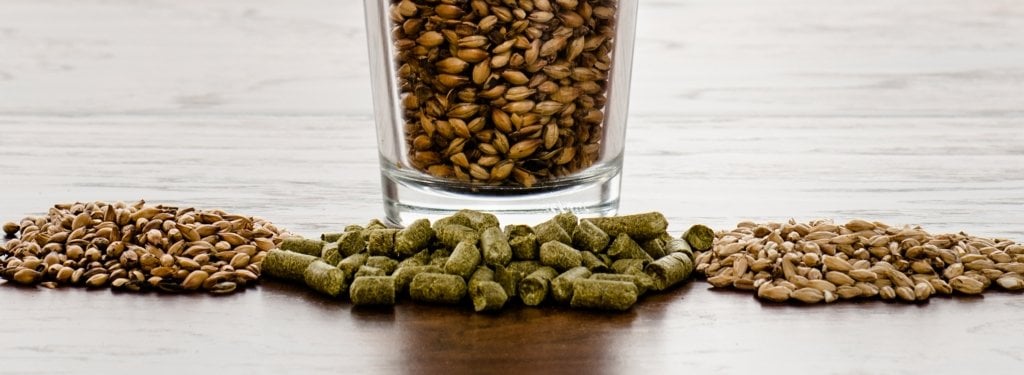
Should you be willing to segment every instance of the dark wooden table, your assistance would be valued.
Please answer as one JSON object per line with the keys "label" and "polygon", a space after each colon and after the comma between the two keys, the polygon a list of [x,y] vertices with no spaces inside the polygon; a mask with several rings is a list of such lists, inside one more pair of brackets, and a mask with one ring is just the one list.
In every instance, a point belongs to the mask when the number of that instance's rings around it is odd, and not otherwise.
{"label": "dark wooden table", "polygon": [[[921,224],[931,232],[957,231],[1024,241],[1024,5],[1016,1],[961,1],[719,0],[715,1],[644,1],[641,12],[621,212],[664,211],[675,234],[696,221],[726,230],[742,219],[769,220],[863,217],[893,223]],[[265,217],[294,232],[311,235],[382,215],[361,9],[359,1],[177,1],[173,2],[9,0],[0,12],[0,221],[42,213],[54,202],[135,200],[213,208]],[[176,373],[552,373],[1011,373],[1024,367],[1023,295],[992,291],[979,298],[934,298],[924,305],[870,302],[807,306],[761,304],[749,294],[713,291],[702,280],[647,298],[625,314],[609,314],[555,308],[510,308],[498,315],[475,314],[470,309],[419,305],[404,301],[391,310],[355,309],[349,303],[326,299],[298,287],[267,281],[256,288],[228,297],[115,294],[105,290],[23,288],[0,284],[0,373]]]}

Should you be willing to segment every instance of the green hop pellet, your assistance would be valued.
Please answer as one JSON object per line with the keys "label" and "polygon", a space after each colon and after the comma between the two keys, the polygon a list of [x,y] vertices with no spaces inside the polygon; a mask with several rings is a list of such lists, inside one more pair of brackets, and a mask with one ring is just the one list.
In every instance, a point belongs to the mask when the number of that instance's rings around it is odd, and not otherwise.
{"label": "green hop pellet", "polygon": [[610,242],[610,236],[591,222],[587,220],[580,220],[572,234],[572,241],[574,246],[579,249],[589,251],[596,253],[601,253],[605,251]]}
{"label": "green hop pellet", "polygon": [[365,276],[355,278],[349,289],[349,296],[354,306],[377,305],[394,305],[396,298],[396,291],[394,278],[386,276]]}
{"label": "green hop pellet", "polygon": [[482,258],[479,250],[474,242],[465,241],[458,244],[452,252],[452,254],[444,265],[445,273],[461,276],[468,279],[480,263]]}
{"label": "green hop pellet", "polygon": [[495,271],[485,266],[480,266],[474,271],[468,281],[468,287],[470,292],[472,292],[475,286],[481,282],[488,281],[494,281],[495,275]]}
{"label": "green hop pellet", "polygon": [[573,294],[569,305],[575,308],[597,309],[625,311],[635,304],[638,298],[638,292],[636,286],[632,283],[620,281],[615,281],[591,279],[581,279],[573,283]]}
{"label": "green hop pellet", "polygon": [[503,288],[509,297],[513,297],[518,296],[518,286],[521,280],[531,273],[543,266],[538,261],[513,261],[507,266],[494,266],[495,273],[494,278]]}
{"label": "green hop pellet", "polygon": [[688,256],[692,261],[694,258],[693,250],[685,240],[681,239],[672,239],[666,242],[666,254],[677,253],[682,253]]}
{"label": "green hop pellet", "polygon": [[638,295],[643,295],[653,284],[649,279],[636,276],[638,275],[626,274],[598,273],[593,273],[590,278],[597,280],[622,281],[633,283],[636,286]]}
{"label": "green hop pellet", "polygon": [[370,230],[366,247],[369,255],[386,256],[395,256],[395,240],[396,236],[399,231],[398,229],[382,229]]}
{"label": "green hop pellet", "polygon": [[362,236],[362,230],[358,231],[347,231],[337,240],[339,253],[344,257],[347,257],[362,252],[365,248],[366,244]]}
{"label": "green hop pellet", "polygon": [[607,252],[610,257],[617,260],[620,259],[639,259],[648,262],[653,261],[653,259],[648,253],[643,250],[641,246],[634,241],[630,236],[624,233],[620,233],[615,239],[609,247]]}
{"label": "green hop pellet", "polygon": [[655,238],[645,241],[640,244],[642,249],[650,256],[654,259],[658,259],[666,255],[665,242],[660,238]]}
{"label": "green hop pellet", "polygon": [[303,280],[308,287],[322,293],[335,297],[339,296],[345,290],[346,275],[343,271],[321,260],[314,260],[304,271],[303,276]]}
{"label": "green hop pellet", "polygon": [[653,288],[659,291],[664,290],[681,282],[689,276],[693,269],[692,262],[689,257],[682,253],[671,253],[649,264],[645,268],[645,272],[653,279]]}
{"label": "green hop pellet", "polygon": [[337,242],[344,233],[345,232],[331,232],[327,233],[322,233],[320,237],[322,241],[329,243]]}
{"label": "green hop pellet", "polygon": [[314,256],[288,251],[273,249],[268,252],[261,264],[261,272],[268,276],[298,282],[304,282],[304,272],[311,263],[318,259]]}
{"label": "green hop pellet", "polygon": [[357,253],[344,258],[338,263],[337,267],[345,272],[346,275],[353,275],[365,264],[369,254],[363,253]]}
{"label": "green hop pellet", "polygon": [[468,291],[471,299],[477,312],[486,311],[492,311],[501,309],[508,300],[508,296],[504,289],[499,283],[495,282],[495,271],[483,266],[476,269],[470,278],[468,285]]}
{"label": "green hop pellet", "polygon": [[468,226],[477,230],[477,231],[481,231],[487,228],[494,227],[499,227],[499,222],[497,217],[494,214],[477,211],[464,209],[453,214],[453,216],[460,216],[466,218],[469,224]]}
{"label": "green hop pellet", "polygon": [[570,234],[574,233],[579,221],[578,217],[570,211],[565,211],[567,212],[562,212],[554,216],[552,220],[562,227],[566,233]]}
{"label": "green hop pellet", "polygon": [[429,265],[432,265],[437,266],[443,268],[447,262],[450,257],[451,256],[443,256],[439,257],[432,257],[430,261]]}
{"label": "green hop pellet", "polygon": [[432,303],[457,304],[467,294],[467,286],[465,281],[461,276],[454,275],[424,272],[414,276],[409,286],[410,297],[416,301]]}
{"label": "green hop pellet", "polygon": [[518,285],[519,296],[523,303],[529,306],[536,306],[542,303],[546,298],[548,294],[550,281],[558,275],[558,271],[551,267],[543,266],[527,276]]}
{"label": "green hop pellet", "polygon": [[549,241],[541,245],[540,250],[540,260],[541,264],[555,268],[556,270],[563,271],[582,265],[582,257],[579,251],[566,244],[556,241]]}
{"label": "green hop pellet", "polygon": [[507,238],[511,238],[519,236],[524,236],[530,234],[534,234],[533,227],[528,225],[516,224],[513,224],[505,226],[504,231]]}
{"label": "green hop pellet", "polygon": [[550,286],[552,298],[559,303],[569,303],[572,297],[573,291],[573,284],[576,280],[589,278],[592,272],[583,266],[570,269],[564,272],[551,280]]}
{"label": "green hop pellet", "polygon": [[385,229],[388,227],[385,223],[378,219],[371,219],[365,227],[368,230]]}
{"label": "green hop pellet", "polygon": [[351,224],[353,225],[348,225],[344,227],[343,232],[362,232],[365,228],[365,227],[355,224]]}
{"label": "green hop pellet", "polygon": [[336,265],[342,258],[342,257],[338,249],[338,243],[334,242],[326,243],[323,249],[321,258],[327,263],[332,265]]}
{"label": "green hop pellet", "polygon": [[501,309],[508,300],[508,296],[501,285],[493,281],[485,281],[478,284],[476,288],[470,290],[470,296],[474,306],[474,310],[478,312],[489,311],[496,311]]}
{"label": "green hop pellet", "polygon": [[668,224],[667,219],[660,212],[651,212],[647,213],[619,216],[583,219],[590,221],[605,232],[611,237],[615,237],[621,234],[627,234],[635,240],[641,241],[657,237],[667,230]]}
{"label": "green hop pellet", "polygon": [[395,240],[395,252],[398,256],[403,257],[411,256],[426,248],[434,238],[434,231],[431,227],[429,221],[425,219],[419,219],[397,233]]}
{"label": "green hop pellet", "polygon": [[368,276],[387,276],[386,272],[380,268],[364,265],[360,267],[354,275],[355,279],[356,278]]}
{"label": "green hop pellet", "polygon": [[513,259],[522,260],[534,260],[538,259],[539,248],[536,235],[532,233],[513,237],[508,241],[513,254]]}
{"label": "green hop pellet", "polygon": [[506,237],[498,227],[490,227],[482,231],[480,238],[480,247],[482,252],[484,264],[489,265],[506,265],[511,261],[513,254],[512,249]]}
{"label": "green hop pellet", "polygon": [[410,257],[406,258],[399,262],[397,268],[406,267],[427,265],[430,261],[430,250],[423,250]]}
{"label": "green hop pellet", "polygon": [[279,246],[280,249],[313,256],[316,257],[320,257],[325,242],[317,239],[310,239],[294,236],[283,239],[283,240]]}
{"label": "green hop pellet", "polygon": [[627,258],[625,259],[620,259],[615,261],[611,263],[611,268],[615,273],[624,274],[638,274],[642,273],[645,265],[644,261],[640,259],[631,259]]}
{"label": "green hop pellet", "polygon": [[479,234],[475,229],[465,226],[454,224],[452,224],[435,228],[435,235],[439,242],[448,248],[453,249],[460,243],[465,241],[475,244],[479,239]]}
{"label": "green hop pellet", "polygon": [[552,241],[557,241],[571,246],[572,240],[568,233],[554,220],[549,220],[549,221],[539,224],[533,228],[537,238],[538,243],[544,243]]}
{"label": "green hop pellet", "polygon": [[360,233],[363,242],[365,243],[369,241],[370,233],[376,230],[384,229],[388,229],[387,225],[377,219],[371,219],[368,223]]}
{"label": "green hop pellet", "polygon": [[538,261],[533,261],[514,261],[509,263],[506,268],[514,271],[523,273],[524,276],[529,274],[544,266]]}
{"label": "green hop pellet", "polygon": [[692,249],[699,251],[706,251],[712,247],[715,235],[713,230],[704,225],[698,224],[692,226],[686,231],[683,233],[682,238],[688,242]]}
{"label": "green hop pellet", "polygon": [[382,270],[386,275],[390,275],[397,268],[398,262],[397,260],[384,256],[371,256],[366,259],[365,266],[374,267]]}
{"label": "green hop pellet", "polygon": [[454,215],[446,217],[436,220],[431,227],[436,231],[442,227],[450,225],[458,225],[473,228],[473,224],[471,220],[465,216],[459,215]]}
{"label": "green hop pellet", "polygon": [[607,264],[599,257],[592,252],[588,251],[581,251],[581,255],[582,265],[588,269],[593,272],[608,272],[609,269]]}
{"label": "green hop pellet", "polygon": [[421,266],[399,267],[392,275],[395,281],[395,288],[398,293],[405,293],[408,289],[408,287],[414,277],[420,273],[443,273],[443,268],[433,265],[425,265]]}

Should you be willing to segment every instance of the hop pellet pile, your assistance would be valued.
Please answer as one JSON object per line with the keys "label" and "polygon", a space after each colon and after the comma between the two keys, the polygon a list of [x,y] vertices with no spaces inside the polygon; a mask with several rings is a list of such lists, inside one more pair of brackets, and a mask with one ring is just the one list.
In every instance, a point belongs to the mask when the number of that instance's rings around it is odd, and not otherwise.
{"label": "hop pellet pile", "polygon": [[18,223],[8,222],[2,228],[10,240],[0,246],[0,277],[24,285],[39,285],[51,288],[67,285],[97,288],[108,286],[116,290],[137,292],[151,290],[164,292],[205,291],[215,294],[231,293],[257,281],[261,272],[261,262],[269,250],[277,247],[281,233],[274,225],[262,219],[227,213],[223,211],[146,205],[143,200],[133,204],[96,202],[55,205],[43,216],[25,218]]}
{"label": "hop pellet pile", "polygon": [[[687,241],[667,234],[667,220],[659,212],[582,220],[570,213],[563,213],[537,226],[509,225],[502,228],[494,215],[464,210],[432,223],[419,219],[400,231],[375,220],[364,226],[348,226],[343,232],[323,234],[320,239],[287,238],[281,243],[280,250],[270,250],[263,263],[263,271],[268,276],[304,284],[317,291],[335,297],[348,297],[354,305],[392,305],[404,297],[419,302],[445,304],[471,303],[476,311],[496,311],[515,300],[529,306],[558,304],[591,309],[628,310],[646,291],[662,291],[686,281],[693,269],[693,253]],[[694,237],[710,243],[714,234],[708,231],[705,236]]]}
{"label": "hop pellet pile", "polygon": [[732,231],[717,233],[713,246],[695,246],[697,269],[715,288],[732,288],[754,291],[759,299],[778,302],[793,300],[805,303],[828,303],[843,299],[880,299],[913,302],[926,301],[931,295],[980,294],[993,284],[1010,291],[1024,290],[1024,246],[1009,240],[975,237],[963,233],[931,235],[919,227],[896,227],[877,222],[854,220],[841,226],[825,220],[799,224],[791,220],[786,223],[765,223],[742,222]]}

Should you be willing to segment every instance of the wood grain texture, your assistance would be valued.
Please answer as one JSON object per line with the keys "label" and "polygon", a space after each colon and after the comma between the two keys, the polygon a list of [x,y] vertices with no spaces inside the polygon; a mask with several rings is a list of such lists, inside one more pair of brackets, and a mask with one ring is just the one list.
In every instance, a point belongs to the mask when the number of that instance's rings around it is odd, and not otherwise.
{"label": "wood grain texture", "polygon": [[[620,212],[664,211],[675,235],[695,221],[726,229],[743,219],[769,220],[864,217],[893,223],[922,224],[931,232],[959,231],[1024,241],[1024,5],[1014,1],[905,1],[773,0],[663,1],[642,2]],[[0,221],[41,213],[52,203],[79,200],[136,200],[217,208],[264,217],[299,234],[312,235],[382,215],[361,8],[358,1],[248,1],[8,0],[0,12]],[[811,307],[763,304],[747,294],[712,291],[701,281],[646,299],[624,315],[514,306],[499,315],[473,314],[468,306],[453,308],[402,302],[391,310],[365,310],[269,280],[257,288],[228,297],[115,294],[107,291],[29,289],[0,284],[0,373],[361,373],[673,373],[1006,373],[1024,366],[1022,295],[993,292],[979,298],[934,298],[928,304],[846,303]]]}

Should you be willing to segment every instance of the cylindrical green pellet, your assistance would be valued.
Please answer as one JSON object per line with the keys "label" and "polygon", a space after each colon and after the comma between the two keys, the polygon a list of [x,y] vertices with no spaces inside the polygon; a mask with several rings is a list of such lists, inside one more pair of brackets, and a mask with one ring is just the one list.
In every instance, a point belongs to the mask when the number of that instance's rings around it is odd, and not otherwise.
{"label": "cylindrical green pellet", "polygon": [[581,255],[582,265],[588,268],[591,272],[607,272],[609,269],[607,264],[599,257],[593,253],[589,251],[581,251]]}
{"label": "cylindrical green pellet", "polygon": [[589,278],[592,273],[585,267],[580,266],[567,270],[553,279],[552,279],[550,284],[551,294],[554,300],[559,303],[566,303],[570,302],[573,292],[573,284],[576,280]]}
{"label": "cylindrical green pellet", "polygon": [[338,263],[337,267],[345,272],[345,274],[351,277],[359,270],[359,268],[365,264],[369,254],[363,253],[359,253],[348,256],[344,258]]}
{"label": "cylindrical green pellet", "polygon": [[636,287],[638,292],[638,296],[646,293],[647,289],[651,287],[653,283],[648,280],[649,279],[641,278],[632,274],[623,274],[601,273],[593,273],[590,278],[597,280],[622,281],[633,283]]}
{"label": "cylindrical green pellet", "polygon": [[600,228],[610,236],[615,237],[621,234],[627,234],[635,240],[641,241],[657,237],[667,229],[668,225],[667,219],[660,212],[650,212],[647,213],[610,217],[593,218],[585,219],[590,221]]}
{"label": "cylindrical green pellet", "polygon": [[423,250],[410,257],[406,258],[399,262],[397,268],[405,267],[410,266],[419,266],[426,265],[430,260],[430,254],[429,250]]}
{"label": "cylindrical green pellet", "polygon": [[465,281],[462,277],[455,275],[432,273],[419,273],[413,277],[412,281],[409,286],[410,297],[414,300],[424,302],[454,304],[459,302],[467,293],[467,286]]}
{"label": "cylindrical green pellet", "polygon": [[368,276],[387,276],[387,274],[380,268],[363,265],[363,266],[359,267],[358,271],[354,275],[356,278]]}
{"label": "cylindrical green pellet", "polygon": [[420,273],[443,273],[443,269],[440,267],[432,265],[425,265],[421,266],[417,266],[401,267],[395,270],[395,271],[392,275],[395,281],[395,288],[398,293],[405,293],[407,290],[410,283],[415,276]]}
{"label": "cylindrical green pellet", "polygon": [[452,254],[444,265],[445,273],[461,276],[468,279],[480,263],[481,259],[480,251],[477,247],[474,242],[465,241],[458,244],[452,252]]}
{"label": "cylindrical green pellet", "polygon": [[538,242],[542,244],[551,241],[557,241],[568,245],[572,243],[572,239],[562,226],[553,220],[549,220],[549,221],[539,224],[533,228]]}
{"label": "cylindrical green pellet", "polygon": [[510,244],[502,231],[497,227],[490,227],[482,231],[480,238],[480,245],[483,257],[484,264],[489,265],[506,265],[511,261],[513,253]]}
{"label": "cylindrical green pellet", "polygon": [[345,226],[343,232],[360,232],[364,230],[365,229],[363,226],[355,224],[351,224],[353,225],[349,225]]}
{"label": "cylindrical green pellet", "polygon": [[475,229],[465,226],[452,224],[435,228],[435,235],[439,242],[450,249],[454,249],[458,244],[464,241],[472,243],[475,245],[479,239],[479,234]]}
{"label": "cylindrical green pellet", "polygon": [[452,215],[445,217],[441,218],[434,221],[432,228],[436,231],[445,226],[452,225],[459,225],[471,228],[473,228],[473,224],[470,219],[462,215]]}
{"label": "cylindrical green pellet", "polygon": [[294,236],[283,239],[283,240],[279,246],[280,249],[313,256],[316,257],[320,257],[324,246],[325,242],[317,239],[310,239]]}
{"label": "cylindrical green pellet", "polygon": [[328,243],[337,242],[344,233],[345,232],[330,232],[326,233],[322,233],[321,236],[321,240]]}
{"label": "cylindrical green pellet", "polygon": [[385,256],[395,256],[395,238],[399,230],[387,228],[389,229],[382,229],[370,230],[367,245],[367,251],[370,255]]}
{"label": "cylindrical green pellet", "polygon": [[475,286],[481,282],[488,281],[494,281],[495,273],[492,269],[484,266],[480,266],[474,271],[472,275],[469,279],[468,284],[469,291],[472,292]]}
{"label": "cylindrical green pellet", "polygon": [[481,266],[472,275],[468,283],[468,291],[471,299],[477,312],[484,311],[491,311],[501,309],[508,299],[508,295],[500,284],[494,281],[496,272],[487,267]]}
{"label": "cylindrical green pellet", "polygon": [[369,237],[371,232],[376,230],[385,229],[389,229],[384,223],[377,219],[371,219],[365,227],[360,233],[363,242],[365,243],[369,241]]}
{"label": "cylindrical green pellet", "polygon": [[610,236],[588,220],[580,220],[573,233],[573,245],[580,250],[584,250],[591,251],[595,253],[601,253],[605,251],[610,242]]}
{"label": "cylindrical green pellet", "polygon": [[318,259],[314,256],[288,251],[274,249],[269,251],[261,264],[261,268],[262,274],[272,277],[299,282],[304,282],[304,272],[311,263]]}
{"label": "cylindrical green pellet", "polygon": [[429,221],[425,219],[419,219],[410,224],[409,226],[397,233],[395,240],[395,251],[398,256],[405,257],[412,256],[429,245],[434,236],[434,232],[430,225]]}
{"label": "cylindrical green pellet", "polygon": [[510,239],[517,236],[521,236],[529,234],[534,234],[533,228],[529,225],[517,224],[513,224],[505,226],[504,231],[505,235]]}
{"label": "cylindrical green pellet", "polygon": [[382,276],[366,276],[355,278],[349,289],[349,296],[354,306],[373,305],[394,305],[396,297],[395,281],[392,277]]}
{"label": "cylindrical green pellet", "polygon": [[387,275],[391,275],[397,267],[398,261],[388,257],[384,256],[369,256],[366,261],[365,266],[374,267],[382,270]]}
{"label": "cylindrical green pellet", "polygon": [[323,249],[321,258],[327,263],[332,265],[336,265],[342,258],[339,252],[338,248],[338,244],[335,242],[330,242],[325,245]]}
{"label": "cylindrical green pellet", "polygon": [[620,259],[615,261],[611,263],[611,268],[615,273],[626,274],[636,274],[643,273],[643,269],[645,264],[643,260],[639,259]]}
{"label": "cylindrical green pellet", "polygon": [[660,238],[655,238],[645,241],[640,244],[642,249],[653,259],[658,259],[666,255],[665,246],[665,242]]}
{"label": "cylindrical green pellet", "polygon": [[661,258],[649,264],[645,267],[645,271],[653,280],[653,285],[654,289],[659,291],[664,290],[686,279],[692,270],[692,263],[684,263],[690,260],[684,253],[672,253]]}
{"label": "cylindrical green pellet", "polygon": [[346,277],[343,271],[321,260],[314,260],[304,271],[303,276],[303,280],[308,287],[325,294],[335,297],[341,294],[345,288]]}
{"label": "cylindrical green pellet", "polygon": [[494,227],[499,227],[499,222],[497,217],[490,213],[483,212],[465,209],[455,212],[454,216],[461,216],[467,218],[469,223],[468,226],[477,230],[477,231],[481,231],[487,228]]}
{"label": "cylindrical green pellet", "polygon": [[361,235],[362,231],[350,231],[344,233],[338,240],[338,250],[342,257],[347,257],[362,252],[365,248],[366,244]]}
{"label": "cylindrical green pellet", "polygon": [[537,306],[545,300],[548,294],[550,281],[558,275],[558,271],[551,267],[543,266],[527,276],[519,283],[518,290],[520,299],[528,306]]}
{"label": "cylindrical green pellet", "polygon": [[699,251],[706,251],[712,247],[715,235],[713,230],[706,226],[701,224],[697,224],[692,226],[682,235],[682,239],[686,240],[693,249]]}
{"label": "cylindrical green pellet", "polygon": [[643,250],[641,246],[634,241],[629,235],[623,233],[618,235],[609,247],[607,253],[614,259],[640,259],[646,262],[653,261],[653,258]]}
{"label": "cylindrical green pellet", "polygon": [[501,285],[493,281],[482,281],[475,288],[470,290],[470,294],[474,307],[475,311],[479,312],[486,311],[496,311],[502,308],[508,300],[508,296]]}
{"label": "cylindrical green pellet", "polygon": [[502,286],[509,298],[518,296],[518,286],[521,280],[531,273],[543,266],[538,261],[515,261],[506,266],[499,265],[494,267],[495,274],[494,279]]}
{"label": "cylindrical green pellet", "polygon": [[570,211],[566,211],[558,214],[554,216],[552,220],[559,224],[565,231],[566,233],[570,234],[574,233],[579,221],[578,217],[574,213]]}
{"label": "cylindrical green pellet", "polygon": [[513,258],[519,260],[537,260],[539,248],[536,235],[532,233],[513,237],[508,241],[513,254]]}
{"label": "cylindrical green pellet", "polygon": [[669,254],[678,252],[686,255],[692,260],[694,257],[693,251],[689,244],[685,240],[681,239],[674,239],[674,238],[666,242],[666,253]]}
{"label": "cylindrical green pellet", "polygon": [[556,241],[549,241],[541,245],[540,250],[540,260],[541,264],[555,268],[556,270],[563,271],[582,265],[582,258],[579,251],[566,244]]}
{"label": "cylindrical green pellet", "polygon": [[625,311],[635,304],[638,298],[638,292],[636,286],[632,283],[620,281],[614,281],[590,279],[581,279],[573,283],[573,295],[569,306],[576,308],[601,309]]}

